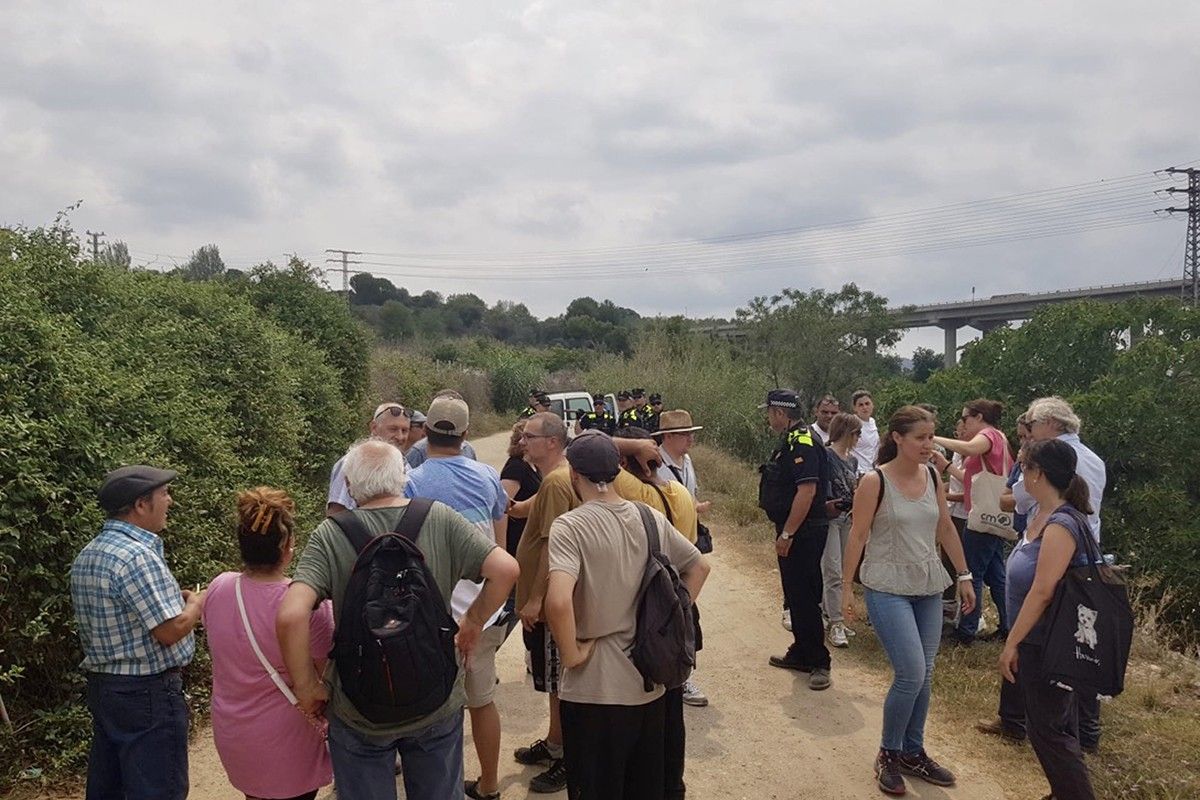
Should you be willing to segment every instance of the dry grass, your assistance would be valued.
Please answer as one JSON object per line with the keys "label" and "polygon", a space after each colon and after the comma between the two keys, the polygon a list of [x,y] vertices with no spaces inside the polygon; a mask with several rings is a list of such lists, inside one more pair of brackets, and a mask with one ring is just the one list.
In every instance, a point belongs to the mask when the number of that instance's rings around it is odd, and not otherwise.
{"label": "dry grass", "polygon": [[[1178,634],[1160,629],[1161,605],[1139,604],[1133,654],[1127,671],[1126,692],[1102,708],[1103,732],[1100,755],[1087,757],[1098,797],[1138,800],[1195,800],[1200,797],[1200,663],[1194,643],[1185,655],[1168,648],[1167,641],[1178,641]],[[996,715],[1000,678],[996,667],[1000,644],[978,644],[970,649],[946,648],[940,654],[934,680],[933,725],[950,729],[982,753],[991,753],[996,773],[1013,797],[1038,796],[1045,784],[1023,778],[1040,774],[1031,748],[993,739],[973,731],[973,723]],[[697,446],[692,453],[700,480],[702,498],[714,500],[714,518],[723,524],[721,534],[759,545],[770,540],[773,530],[756,506],[758,477],[752,467],[712,447]],[[847,656],[886,676],[891,669],[876,638],[870,635],[865,624],[859,624],[860,633]]]}

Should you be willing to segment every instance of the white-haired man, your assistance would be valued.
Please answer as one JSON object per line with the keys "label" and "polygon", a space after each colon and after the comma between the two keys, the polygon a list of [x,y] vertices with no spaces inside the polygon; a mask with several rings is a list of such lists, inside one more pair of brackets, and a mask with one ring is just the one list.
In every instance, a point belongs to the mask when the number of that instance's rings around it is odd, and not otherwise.
{"label": "white-haired man", "polygon": [[[389,443],[402,451],[406,448],[410,430],[412,412],[400,403],[394,402],[386,402],[377,406],[368,425],[369,436]],[[326,512],[330,516],[356,508],[355,500],[348,491],[343,468],[344,456],[333,465],[329,483]]]}
{"label": "white-haired man", "polygon": [[[332,598],[338,626],[342,625],[343,600],[359,552],[335,519],[326,519],[313,531],[277,615],[277,634],[302,712],[318,715],[328,701],[329,743],[339,795],[355,798],[396,798],[394,769],[397,753],[402,761],[406,795],[434,800],[460,800],[463,796],[463,671],[459,669],[445,703],[427,715],[399,724],[371,722],[347,696],[346,688],[356,677],[341,675],[332,660],[324,683],[316,673],[309,649],[309,615],[318,602]],[[515,560],[458,513],[435,501],[414,539],[448,614],[451,595],[459,580],[485,581],[479,594],[461,618],[455,641],[465,660],[469,658],[489,617],[504,603],[519,573]],[[401,450],[386,442],[369,440],[354,445],[344,458],[343,468],[349,492],[358,506],[351,518],[374,536],[398,529],[411,504],[405,497],[406,465]]]}

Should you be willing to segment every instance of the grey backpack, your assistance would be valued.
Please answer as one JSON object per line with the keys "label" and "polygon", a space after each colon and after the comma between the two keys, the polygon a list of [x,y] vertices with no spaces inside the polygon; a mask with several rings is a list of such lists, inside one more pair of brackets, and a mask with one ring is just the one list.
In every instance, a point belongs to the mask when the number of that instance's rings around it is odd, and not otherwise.
{"label": "grey backpack", "polygon": [[672,690],[684,684],[695,665],[695,631],[692,600],[678,573],[661,550],[659,528],[647,505],[637,503],[648,543],[648,555],[636,601],[637,622],[633,646],[630,657],[644,680],[644,688],[649,693],[658,684]]}

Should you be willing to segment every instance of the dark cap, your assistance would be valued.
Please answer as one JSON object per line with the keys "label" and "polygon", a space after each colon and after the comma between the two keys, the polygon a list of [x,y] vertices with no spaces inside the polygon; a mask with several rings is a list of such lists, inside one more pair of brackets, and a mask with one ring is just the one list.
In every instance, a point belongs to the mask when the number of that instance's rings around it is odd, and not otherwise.
{"label": "dark cap", "polygon": [[649,402],[653,405],[662,403],[662,399],[661,395],[657,393],[654,393],[649,396]]}
{"label": "dark cap", "polygon": [[622,390],[618,392],[617,397],[618,400],[627,400],[631,399],[631,393],[627,390]]}
{"label": "dark cap", "polygon": [[177,477],[178,473],[170,470],[164,470],[142,465],[133,465],[118,468],[108,473],[98,491],[99,504],[107,512],[112,513],[130,505],[139,498],[152,492],[156,489],[169,483]]}
{"label": "dark cap", "polygon": [[608,435],[594,428],[583,432],[573,440],[567,448],[566,455],[569,464],[575,472],[595,483],[609,483],[615,479],[620,469],[620,458],[616,445]]}
{"label": "dark cap", "polygon": [[543,391],[540,391],[530,396],[539,404],[549,406],[551,402],[549,394]]}
{"label": "dark cap", "polygon": [[592,395],[593,403],[602,403],[606,401],[605,395],[601,393],[597,393]]}
{"label": "dark cap", "polygon": [[631,390],[631,394],[634,399],[646,396],[645,395],[645,390],[642,388],[635,388]]}
{"label": "dark cap", "polygon": [[771,389],[767,395],[766,402],[758,406],[759,409],[764,409],[770,407],[776,407],[792,409],[799,408],[800,404],[799,397],[794,391],[787,389]]}
{"label": "dark cap", "polygon": [[531,388],[528,393],[529,397],[535,397],[542,394],[545,394],[544,390],[537,388]]}

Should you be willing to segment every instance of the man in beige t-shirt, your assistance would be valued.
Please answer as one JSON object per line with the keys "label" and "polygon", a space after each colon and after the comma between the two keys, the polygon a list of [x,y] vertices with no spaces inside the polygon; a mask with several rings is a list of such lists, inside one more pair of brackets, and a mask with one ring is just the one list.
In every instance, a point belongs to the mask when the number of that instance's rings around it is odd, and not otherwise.
{"label": "man in beige t-shirt", "polygon": [[[549,546],[549,581],[545,604],[546,617],[558,643],[562,670],[560,692],[568,787],[572,800],[634,800],[663,798],[663,783],[647,777],[664,775],[664,687],[656,686],[647,693],[641,676],[629,657],[637,625],[636,603],[648,552],[646,534],[636,504],[618,498],[612,483],[618,476],[620,456],[610,437],[597,431],[588,431],[576,438],[567,451],[570,479],[583,504],[552,522]],[[710,569],[696,548],[657,511],[651,511],[659,528],[661,548],[695,599]]]}

